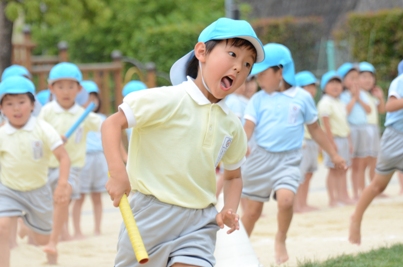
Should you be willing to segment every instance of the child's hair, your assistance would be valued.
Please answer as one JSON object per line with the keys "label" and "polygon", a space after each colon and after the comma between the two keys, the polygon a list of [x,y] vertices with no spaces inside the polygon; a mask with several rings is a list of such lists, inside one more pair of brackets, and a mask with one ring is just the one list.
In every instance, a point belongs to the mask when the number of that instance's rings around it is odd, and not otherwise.
{"label": "child's hair", "polygon": [[96,113],[99,113],[101,109],[101,103],[102,105],[101,99],[98,93],[94,92],[91,92],[90,95],[94,95],[98,100],[98,103],[97,108],[92,112]]}
{"label": "child's hair", "polygon": [[[256,49],[252,44],[252,43],[247,40],[239,38],[231,38],[233,39],[219,40],[211,40],[206,42],[206,54],[209,54],[214,48],[218,44],[223,41],[226,41],[227,46],[229,42],[231,42],[231,46],[238,47],[244,47],[248,50],[253,51],[255,55],[255,60],[256,62],[257,53]],[[195,55],[190,61],[186,69],[186,75],[191,77],[194,79],[196,79],[198,72],[199,61],[198,60]]]}
{"label": "child's hair", "polygon": [[27,95],[32,104],[36,103],[35,102],[35,96],[30,92],[26,92],[28,93],[14,94],[6,94],[2,97],[0,101],[0,105],[4,104],[3,103],[4,97],[11,95],[15,96],[16,95]]}
{"label": "child's hair", "polygon": [[[287,83],[283,77],[282,82],[284,85],[284,89],[286,90],[292,87],[293,86],[288,83],[288,81]],[[269,68],[273,69],[273,70],[276,74],[282,67],[278,66],[274,66]]]}

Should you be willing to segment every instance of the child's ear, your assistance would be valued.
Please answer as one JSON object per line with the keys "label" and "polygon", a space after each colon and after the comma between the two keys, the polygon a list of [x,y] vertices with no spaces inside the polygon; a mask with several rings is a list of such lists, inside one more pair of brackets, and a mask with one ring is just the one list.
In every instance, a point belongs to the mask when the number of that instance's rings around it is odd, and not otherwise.
{"label": "child's ear", "polygon": [[199,61],[199,62],[204,63],[206,60],[206,47],[205,43],[201,42],[198,42],[195,46],[194,50],[195,56]]}

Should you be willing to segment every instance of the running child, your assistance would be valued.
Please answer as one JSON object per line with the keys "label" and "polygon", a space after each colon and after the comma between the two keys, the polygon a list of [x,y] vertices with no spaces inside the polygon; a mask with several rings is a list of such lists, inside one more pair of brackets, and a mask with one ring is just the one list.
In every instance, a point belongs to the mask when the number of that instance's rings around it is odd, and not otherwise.
{"label": "running child", "polygon": [[[307,205],[307,201],[310,181],[314,173],[317,169],[318,160],[319,148],[315,141],[313,141],[311,136],[305,124],[304,126],[304,139],[302,149],[302,158],[300,167],[301,171],[301,175],[300,185],[296,194],[295,199],[294,212],[308,212],[316,210],[318,208]],[[313,98],[315,98],[317,91],[316,85],[317,81],[316,77],[309,71],[303,71],[296,74],[295,77],[296,85],[306,90]]]}
{"label": "running child", "polygon": [[[74,239],[80,239],[84,238],[80,226],[82,205],[86,194],[90,194],[93,206],[94,216],[94,235],[101,235],[102,206],[101,193],[106,191],[105,186],[108,179],[108,173],[106,161],[103,151],[102,145],[101,134],[100,132],[92,132],[88,132],[86,143],[86,151],[85,164],[80,174],[80,198],[74,201],[72,212],[74,232]],[[100,113],[101,105],[101,101],[97,84],[92,81],[82,81],[81,83],[82,87],[86,90],[89,95],[88,104],[92,102],[96,105],[94,112],[99,116],[102,121],[106,120],[106,116]]]}
{"label": "running child", "polygon": [[[29,235],[37,245],[47,245],[52,229],[52,221],[53,205],[52,201],[58,204],[68,203],[71,192],[71,187],[68,183],[70,161],[59,134],[46,122],[33,116],[35,87],[32,82],[22,76],[13,76],[2,81],[0,85],[0,109],[7,119],[6,124],[0,128],[0,160],[1,164],[0,177],[0,267],[10,266],[10,245],[9,240],[12,227],[16,228],[18,217],[22,217],[25,225],[29,227]],[[52,153],[60,164],[60,172],[53,195],[53,200],[51,190],[47,183],[47,176],[48,166]]]}
{"label": "running child", "polygon": [[[245,134],[239,119],[225,104],[224,98],[232,93],[244,83],[251,70],[254,63],[262,61],[264,57],[262,45],[249,23],[245,21],[220,18],[202,31],[193,50],[177,61],[171,68],[170,75],[173,86],[140,91],[129,94],[119,107],[119,111],[107,118],[102,127],[102,141],[111,177],[106,186],[114,205],[118,205],[123,194],[127,194],[131,191],[135,192],[130,202],[137,224],[150,258],[146,266],[197,266],[210,267],[215,265],[214,253],[217,229],[229,226],[228,234],[239,229],[237,210],[242,188],[240,165],[244,162],[247,147]],[[137,262],[125,228],[122,223],[115,266],[140,266]],[[216,186],[215,169],[220,161],[224,163],[224,207],[218,214],[215,207],[216,199]],[[127,169],[123,163],[119,149],[121,130],[129,127],[134,129],[130,141]]]}
{"label": "running child", "polygon": [[346,105],[351,134],[350,135],[353,148],[352,155],[352,169],[351,176],[353,191],[354,201],[358,200],[358,198],[365,186],[365,172],[367,157],[370,157],[370,150],[368,144],[369,135],[367,129],[367,116],[371,111],[369,104],[370,101],[367,96],[359,86],[359,69],[357,65],[348,62],[343,64],[338,68],[337,73],[343,80],[343,84],[345,91],[341,94],[340,98]]}
{"label": "running child", "polygon": [[[321,124],[328,137],[329,141],[336,151],[342,156],[345,161],[347,166],[351,166],[351,156],[350,156],[352,148],[350,137],[350,131],[347,119],[347,114],[346,105],[339,99],[343,91],[342,78],[334,71],[329,71],[322,76],[321,84],[321,88],[324,94],[318,104],[318,111]],[[341,169],[335,168],[334,164],[332,163],[328,154],[324,152],[324,164],[329,170],[327,180],[327,189],[329,197],[329,206],[334,207],[340,204],[350,204],[351,200],[348,195],[347,188],[346,169]]]}
{"label": "running child", "polygon": [[360,87],[366,95],[369,100],[369,105],[371,109],[370,113],[367,116],[367,121],[368,141],[367,146],[369,146],[369,156],[367,160],[365,169],[369,167],[369,172],[370,180],[372,181],[375,175],[375,171],[376,161],[379,151],[380,136],[379,123],[379,114],[385,113],[385,102],[384,97],[383,90],[376,85],[375,69],[373,65],[367,62],[361,62],[359,65],[360,74],[359,75],[359,81]]}
{"label": "running child", "polygon": [[375,176],[369,185],[364,190],[357,204],[351,219],[349,235],[349,241],[354,244],[361,244],[361,225],[364,213],[374,198],[384,191],[396,170],[403,171],[403,74],[393,80],[389,88],[388,97],[385,107],[387,112],[386,116],[385,125],[386,128],[382,136],[380,146],[380,150],[377,161]]}
{"label": "running child", "polygon": [[[73,124],[74,124],[85,110],[74,101],[82,88],[80,84],[82,80],[82,76],[81,72],[75,64],[64,62],[55,65],[50,71],[48,80],[49,88],[55,99],[43,107],[39,117],[53,126],[62,138],[71,161],[71,165],[69,177],[69,182],[72,188],[71,200],[80,199],[80,194],[79,175],[85,163],[86,145],[86,141],[87,133],[91,131],[99,131],[102,122],[99,116],[91,112],[86,119],[72,135],[68,141],[64,135]],[[48,245],[43,248],[47,254],[49,263],[54,264],[57,262],[57,252],[56,247],[64,226],[65,234],[65,238],[69,238],[67,228],[69,202],[61,204],[55,202],[53,230]],[[59,163],[52,157],[49,164],[49,174],[48,172],[49,184],[54,192],[59,174]]]}
{"label": "running child", "polygon": [[257,75],[257,81],[262,90],[255,94],[249,102],[245,112],[245,122],[244,129],[249,140],[254,133],[256,143],[242,169],[242,173],[244,185],[241,196],[245,198],[246,208],[242,218],[242,222],[248,235],[251,235],[255,224],[262,212],[264,202],[269,201],[272,190],[278,205],[278,229],[275,239],[275,259],[278,265],[288,260],[288,255],[286,247],[286,238],[293,214],[293,203],[301,178],[300,166],[301,158],[301,150],[305,123],[313,139],[326,151],[331,155],[332,160],[337,167],[344,168],[345,163],[330,144],[325,134],[317,123],[317,111],[312,97],[307,91],[295,86],[295,75],[293,59],[288,48],[281,44],[271,43],[264,46],[265,54],[265,61],[255,65],[250,75]]}

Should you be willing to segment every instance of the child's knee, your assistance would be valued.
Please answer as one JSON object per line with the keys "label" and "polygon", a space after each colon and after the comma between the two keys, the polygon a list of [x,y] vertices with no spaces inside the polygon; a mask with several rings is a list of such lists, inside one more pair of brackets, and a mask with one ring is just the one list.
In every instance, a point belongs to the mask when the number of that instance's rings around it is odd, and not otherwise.
{"label": "child's knee", "polygon": [[281,193],[277,192],[277,201],[279,210],[288,210],[293,208],[294,200],[294,196],[295,196],[293,192],[289,190],[283,190]]}

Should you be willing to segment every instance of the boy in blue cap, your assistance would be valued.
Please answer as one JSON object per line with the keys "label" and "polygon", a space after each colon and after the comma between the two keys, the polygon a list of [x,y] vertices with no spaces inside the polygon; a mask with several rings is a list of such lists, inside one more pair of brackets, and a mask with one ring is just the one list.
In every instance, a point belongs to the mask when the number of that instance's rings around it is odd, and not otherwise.
{"label": "boy in blue cap", "polygon": [[[48,242],[52,227],[53,200],[59,204],[68,203],[71,189],[67,181],[69,173],[70,161],[60,136],[53,127],[44,121],[32,116],[35,100],[34,95],[35,89],[32,82],[22,76],[12,76],[2,81],[0,85],[0,109],[7,119],[6,124],[0,128],[0,159],[1,163],[0,178],[0,267],[9,266],[10,247],[9,238],[12,233],[11,229],[16,227],[18,217],[22,217],[25,225],[29,227],[28,234],[37,245],[44,245]],[[59,178],[52,199],[52,193],[47,184],[48,164],[52,153],[60,164]]]}
{"label": "boy in blue cap", "polygon": [[[115,206],[118,206],[122,195],[135,191],[130,203],[146,248],[150,257],[147,266],[193,266],[210,267],[215,265],[214,253],[217,230],[227,225],[230,233],[239,228],[239,218],[236,213],[242,188],[240,166],[244,162],[246,151],[246,138],[240,120],[228,108],[223,99],[243,84],[250,72],[254,63],[262,61],[264,57],[262,45],[249,23],[245,21],[220,18],[202,31],[193,50],[180,59],[172,66],[170,75],[173,86],[130,93],[119,107],[119,111],[107,118],[102,127],[102,140],[111,178],[105,186]],[[118,251],[115,261],[115,266],[140,266],[135,257],[125,228],[122,223],[118,244]],[[216,185],[215,170],[220,160],[224,165],[224,207],[218,214],[214,206],[216,202]],[[120,130],[129,127],[134,127],[129,147],[129,155],[126,169],[120,154]]]}
{"label": "boy in blue cap", "polygon": [[[69,180],[72,190],[71,199],[80,199],[79,175],[85,163],[86,145],[86,136],[89,131],[99,131],[102,121],[96,114],[90,113],[84,121],[72,135],[69,141],[63,136],[68,130],[78,119],[84,111],[84,108],[80,106],[76,103],[76,98],[82,89],[80,83],[82,80],[82,75],[80,70],[75,64],[64,62],[55,65],[50,71],[48,82],[51,93],[55,96],[54,100],[43,107],[38,117],[51,124],[62,137],[65,143],[66,142],[65,146],[71,161]],[[68,213],[68,202],[67,205],[55,205],[54,220],[54,228],[48,245],[43,249],[47,254],[49,263],[54,264],[57,262],[57,252],[56,247],[59,240],[59,236],[62,232],[64,225],[66,226],[64,230],[64,238],[70,238],[67,231]],[[53,157],[49,164],[49,184],[53,190],[57,180],[59,169],[59,165]]]}
{"label": "boy in blue cap", "polygon": [[300,87],[296,87],[294,65],[291,53],[288,48],[281,44],[269,43],[264,46],[265,60],[261,63],[256,64],[253,68],[251,75],[257,75],[257,80],[262,90],[255,94],[249,102],[245,112],[245,123],[244,127],[248,140],[254,135],[255,145],[241,170],[244,184],[242,194],[245,210],[242,218],[242,222],[249,236],[252,232],[255,224],[261,215],[264,203],[268,201],[272,192],[278,204],[278,231],[275,238],[275,260],[279,265],[289,259],[286,247],[286,236],[292,219],[294,198],[301,179],[300,165],[301,159],[301,150],[305,123],[312,137],[323,149],[329,153],[336,166],[340,168],[345,168],[345,162],[330,145],[326,136],[317,123],[317,112],[312,96]]}

